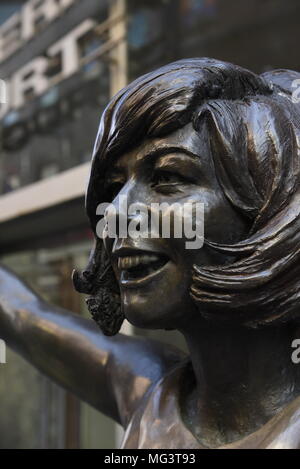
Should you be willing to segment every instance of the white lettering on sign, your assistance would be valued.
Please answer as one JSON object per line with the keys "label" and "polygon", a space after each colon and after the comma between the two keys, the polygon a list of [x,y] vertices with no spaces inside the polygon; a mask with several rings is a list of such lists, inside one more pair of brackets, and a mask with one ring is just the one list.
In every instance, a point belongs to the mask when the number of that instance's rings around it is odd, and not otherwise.
{"label": "white lettering on sign", "polygon": [[58,16],[63,13],[63,11],[78,0],[29,0],[20,10],[20,11],[11,16],[0,28],[0,62],[13,53],[35,34],[37,30],[40,30],[41,25],[46,26]]}
{"label": "white lettering on sign", "polygon": [[96,25],[95,21],[91,19],[86,19],[73,30],[50,47],[46,52],[48,58],[44,56],[36,57],[12,75],[12,76],[5,79],[6,85],[6,98],[5,103],[0,105],[0,119],[4,117],[7,112],[12,109],[17,109],[23,106],[26,101],[26,95],[29,93],[34,96],[38,96],[42,94],[53,85],[53,81],[57,77],[48,78],[46,72],[48,68],[49,58],[61,53],[62,63],[61,70],[59,74],[61,80],[75,73],[80,67],[80,53],[78,45],[78,40],[89,31],[93,29]]}
{"label": "white lettering on sign", "polygon": [[62,54],[62,72],[63,78],[66,78],[74,73],[78,70],[79,66],[78,39],[96,26],[96,22],[90,19],[87,19],[61,39],[52,45],[48,50],[48,55],[54,56],[60,53]]}
{"label": "white lettering on sign", "polygon": [[36,95],[40,95],[47,89],[48,85],[48,80],[45,75],[47,69],[48,61],[45,57],[37,57],[23,67],[14,74],[11,80],[11,107],[16,108],[21,107],[24,103],[24,98],[26,94],[30,89]]}

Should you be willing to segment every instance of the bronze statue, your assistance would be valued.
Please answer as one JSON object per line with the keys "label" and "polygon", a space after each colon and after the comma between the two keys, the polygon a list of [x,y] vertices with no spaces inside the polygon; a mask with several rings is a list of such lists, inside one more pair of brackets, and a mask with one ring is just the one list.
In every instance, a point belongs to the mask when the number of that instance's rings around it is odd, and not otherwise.
{"label": "bronze statue", "polygon": [[[102,117],[95,147],[85,207],[97,240],[87,270],[74,274],[75,289],[88,295],[88,308],[104,334],[90,321],[46,303],[10,272],[2,267],[0,278],[0,337],[48,376],[124,426],[126,430],[123,448],[300,448],[300,367],[291,360],[293,339],[300,338],[300,104],[294,103],[292,83],[300,77],[296,71],[278,70],[259,75],[231,64],[207,58],[180,60],[139,78],[117,94],[108,105]],[[186,249],[184,238],[156,238],[106,237],[102,240],[96,234],[98,203],[116,202],[122,193],[132,203],[199,201],[205,205],[205,240],[201,250]],[[117,334],[125,317],[138,328],[177,329],[185,336],[190,355],[186,355],[170,346],[150,340]]]}

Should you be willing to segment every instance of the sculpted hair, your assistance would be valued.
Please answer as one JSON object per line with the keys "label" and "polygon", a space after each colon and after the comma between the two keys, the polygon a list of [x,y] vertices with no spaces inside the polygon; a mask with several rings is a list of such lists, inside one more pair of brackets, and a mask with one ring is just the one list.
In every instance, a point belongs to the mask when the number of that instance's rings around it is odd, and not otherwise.
{"label": "sculpted hair", "polygon": [[[148,137],[161,137],[192,122],[195,130],[205,127],[218,180],[226,197],[241,214],[249,219],[250,230],[245,239],[233,245],[221,245],[205,238],[205,244],[214,250],[233,256],[236,260],[230,264],[200,267],[194,266],[191,294],[201,314],[210,319],[239,322],[252,327],[294,319],[299,315],[300,277],[300,205],[299,182],[300,172],[299,149],[299,132],[300,118],[299,105],[292,103],[292,82],[300,77],[296,72],[282,70],[270,72],[260,76],[242,68],[218,60],[204,58],[178,61],[139,78],[117,94],[104,111],[95,144],[90,180],[87,192],[86,207],[94,232],[97,224],[96,207],[101,202],[110,202],[110,196],[105,189],[105,172],[113,161]],[[74,277],[75,287],[80,291],[91,294],[92,314],[105,334],[117,333],[123,320],[117,285],[101,241],[97,239],[97,244],[86,271]],[[110,297],[110,309],[103,303],[103,291],[98,279],[107,278],[104,297]]]}

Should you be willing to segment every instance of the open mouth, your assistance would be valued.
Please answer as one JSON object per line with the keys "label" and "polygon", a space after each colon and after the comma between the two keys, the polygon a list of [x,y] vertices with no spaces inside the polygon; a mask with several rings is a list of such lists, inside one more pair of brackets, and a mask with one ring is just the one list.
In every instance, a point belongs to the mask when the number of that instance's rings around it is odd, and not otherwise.
{"label": "open mouth", "polygon": [[118,258],[118,268],[121,272],[121,283],[127,285],[141,283],[152,278],[163,269],[164,266],[168,263],[169,259],[167,256],[159,254],[143,254],[145,255],[127,256]]}

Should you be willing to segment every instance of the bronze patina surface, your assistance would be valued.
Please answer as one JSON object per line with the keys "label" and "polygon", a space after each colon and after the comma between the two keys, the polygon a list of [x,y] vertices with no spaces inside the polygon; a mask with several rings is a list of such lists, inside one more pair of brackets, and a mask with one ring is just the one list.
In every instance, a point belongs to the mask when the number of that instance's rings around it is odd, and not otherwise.
{"label": "bronze patina surface", "polygon": [[[237,66],[213,59],[183,59],[139,78],[118,93],[108,105],[102,117],[96,141],[86,201],[87,212],[95,235],[95,246],[85,272],[73,274],[76,290],[88,295],[88,305],[93,317],[104,333],[92,322],[45,302],[12,273],[4,268],[0,269],[0,336],[13,348],[48,376],[123,425],[126,430],[123,448],[300,448],[300,366],[292,362],[292,341],[300,336],[300,106],[293,98],[293,83],[300,78],[299,72],[277,70],[258,75]],[[154,202],[199,202],[205,205],[205,239],[202,249],[186,249],[186,238],[142,238],[120,237],[99,239],[96,234],[97,217],[96,208],[100,202],[113,202],[118,215],[120,195],[126,195],[129,203],[149,205]],[[185,336],[189,357],[170,346],[144,338],[128,337],[118,333],[124,318],[137,327],[153,329],[177,329]],[[157,263],[150,271],[148,266],[129,267],[133,258],[136,266],[144,255],[156,257]]]}

